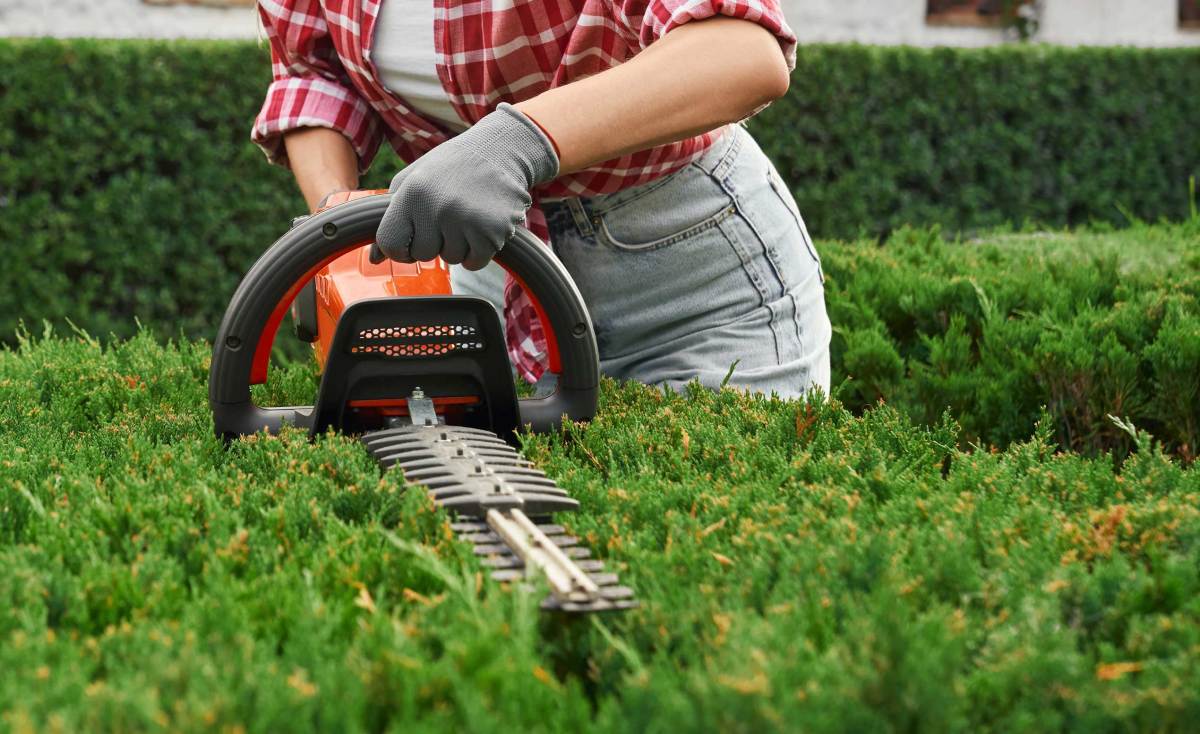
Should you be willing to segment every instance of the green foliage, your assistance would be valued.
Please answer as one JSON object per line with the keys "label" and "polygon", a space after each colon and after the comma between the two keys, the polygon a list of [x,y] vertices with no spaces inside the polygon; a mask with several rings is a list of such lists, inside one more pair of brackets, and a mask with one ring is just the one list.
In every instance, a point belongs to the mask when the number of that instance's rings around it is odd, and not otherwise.
{"label": "green foliage", "polygon": [[[0,257],[0,336],[10,342],[20,318],[31,324],[69,319],[96,334],[131,335],[137,318],[164,335],[212,336],[226,301],[243,273],[304,208],[290,173],[267,164],[248,134],[270,78],[267,50],[252,43],[1,39],[0,44]],[[379,185],[396,166],[394,155],[386,157],[368,183]]]}
{"label": "green foliage", "polygon": [[[490,582],[420,491],[405,492],[399,475],[382,475],[364,450],[347,437],[257,436],[224,449],[212,436],[206,404],[206,345],[187,342],[163,347],[147,333],[106,347],[86,338],[24,338],[14,350],[0,351],[0,643],[0,727],[13,730],[540,731],[1187,730],[1200,714],[1200,475],[1162,453],[1143,430],[1126,424],[1136,451],[1122,464],[1055,452],[1049,422],[1004,452],[962,451],[953,421],[918,429],[888,405],[855,417],[837,403],[809,405],[693,388],[684,396],[605,382],[597,420],[526,441],[524,452],[582,501],[582,511],[564,519],[638,591],[643,607],[627,614],[574,621],[537,614],[537,596]],[[273,375],[262,396],[282,403],[310,399],[312,372],[296,366]]]}
{"label": "green foliage", "polygon": [[1043,406],[1048,409],[1058,443],[1071,450],[1093,453],[1116,448],[1119,455],[1131,447],[1128,436],[1107,418],[1111,414],[1150,430],[1189,462],[1200,449],[1200,240],[1200,218],[1178,226],[1135,226],[1121,232],[997,234],[971,241],[948,241],[935,232],[900,230],[883,245],[827,243],[823,250],[828,304],[835,331],[832,347],[834,381],[848,377],[836,394],[852,408],[861,409],[884,400],[926,424],[935,424],[947,408],[962,425],[965,440],[1002,446],[1029,435]]}
{"label": "green foliage", "polygon": [[[247,137],[269,78],[266,48],[252,43],[0,39],[0,285],[0,338],[10,341],[18,321],[71,320],[95,334],[131,335],[135,318],[163,335],[211,338],[228,294],[257,254],[274,241],[303,206],[287,171],[268,166]],[[1033,221],[1056,226],[1122,220],[1118,207],[1147,220],[1187,216],[1187,177],[1200,174],[1200,77],[1195,73],[1200,50],[1005,48],[981,50],[812,46],[802,48],[790,93],[750,121],[750,127],[790,182],[813,232],[821,238],[879,235],[905,225],[939,224],[951,232]],[[400,164],[390,153],[376,163],[365,185],[382,186]]]}
{"label": "green foliage", "polygon": [[[823,244],[835,335],[835,383],[849,376],[841,397],[856,410],[884,399],[930,424],[949,406],[970,440],[1002,444],[1027,436],[1043,404],[1052,412],[1059,442],[1076,450],[1127,449],[1127,438],[1105,416],[1131,417],[1190,459],[1200,445],[1196,372],[1197,222],[1193,181],[1200,149],[1200,98],[1193,51],[1015,48],[979,51],[814,47],[803,49],[790,94],[750,122],[753,130],[793,184],[814,231],[821,235],[886,232],[905,222],[939,222],[948,232],[1027,219],[1060,224],[1123,216],[1130,233],[1038,236],[989,235],[981,242],[955,243],[930,232],[900,228],[882,248],[869,241]],[[263,47],[245,43],[6,40],[0,41],[0,322],[0,333],[10,340],[19,323],[72,322],[95,334],[130,335],[139,321],[160,335],[210,338],[234,285],[259,252],[277,237],[302,204],[287,171],[267,166],[247,135],[269,75]],[[1192,224],[1158,230],[1138,225],[1137,217],[1187,217]],[[382,185],[398,163],[391,156],[377,164],[367,185]]]}
{"label": "green foliage", "polygon": [[[752,122],[821,235],[890,232],[903,222],[937,222],[950,232],[1028,219],[1060,225],[1113,218],[1119,203],[1134,226],[1124,233],[1002,234],[968,242],[903,228],[884,241],[824,245],[840,402],[810,405],[694,389],[682,396],[606,381],[596,421],[526,441],[525,452],[583,502],[583,512],[565,520],[637,590],[644,606],[626,615],[573,622],[539,615],[535,596],[490,582],[421,492],[408,492],[348,437],[258,436],[225,449],[213,436],[206,400],[208,346],[187,340],[161,347],[151,330],[105,347],[92,338],[19,337],[0,359],[0,727],[18,730],[765,730],[1186,730],[1200,715],[1200,475],[1182,466],[1200,447],[1200,223],[1183,182],[1197,170],[1195,51],[1017,49],[978,51],[804,48],[791,94]],[[3,41],[0,49],[0,329],[68,317],[98,333],[130,334],[136,317],[159,332],[209,335],[237,278],[300,206],[287,173],[267,168],[245,137],[267,77],[264,49],[247,44]],[[315,380],[307,365],[275,371],[258,396],[275,404],[310,400]],[[1186,225],[1147,227],[1135,219],[1187,216]],[[968,450],[973,442],[1009,445],[1001,451]],[[395,160],[376,167],[377,185]]]}
{"label": "green foliage", "polygon": [[1188,177],[1200,174],[1200,75],[1200,49],[1143,51],[1131,48],[1061,48],[1045,46],[1009,46],[977,50],[826,46],[802,48],[789,93],[750,121],[750,127],[791,187],[814,235],[827,238],[886,234],[905,225],[938,225],[951,232],[1030,222],[1056,227],[1099,221],[1122,224],[1121,208],[1145,220],[1186,217]]}

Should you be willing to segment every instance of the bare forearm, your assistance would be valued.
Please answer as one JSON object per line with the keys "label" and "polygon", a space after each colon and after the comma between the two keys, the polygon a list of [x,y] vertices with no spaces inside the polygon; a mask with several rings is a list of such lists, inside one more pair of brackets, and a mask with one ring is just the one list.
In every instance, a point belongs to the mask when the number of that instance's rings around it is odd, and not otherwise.
{"label": "bare forearm", "polygon": [[285,134],[284,141],[291,168],[310,211],[315,211],[319,202],[331,192],[354,190],[358,184],[357,156],[348,140],[339,132],[326,128],[313,127],[294,130]]}
{"label": "bare forearm", "polygon": [[789,73],[776,37],[756,23],[728,18],[714,18],[678,27],[627,62],[590,77],[548,91],[515,106],[538,123],[556,140],[560,156],[560,173],[569,173],[617,156],[702,133],[744,118],[760,106],[786,93]]}

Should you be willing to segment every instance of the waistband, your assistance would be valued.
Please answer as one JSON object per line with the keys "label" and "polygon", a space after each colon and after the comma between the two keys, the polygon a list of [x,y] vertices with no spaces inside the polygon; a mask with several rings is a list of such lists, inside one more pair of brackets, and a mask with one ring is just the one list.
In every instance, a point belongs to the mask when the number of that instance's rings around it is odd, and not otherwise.
{"label": "waistband", "polygon": [[667,184],[676,176],[694,166],[717,178],[722,178],[734,164],[746,138],[749,134],[741,124],[727,126],[722,135],[695,159],[676,170],[652,180],[613,193],[586,197],[568,197],[540,201],[548,222],[569,215],[579,233],[584,236],[593,235],[602,215],[620,205]]}
{"label": "waistband", "polygon": [[741,145],[741,138],[748,134],[741,123],[726,125],[719,136],[703,151],[694,159],[676,170],[653,179],[612,193],[580,197],[550,197],[539,199],[539,203],[546,205],[561,205],[573,201],[585,203],[589,209],[601,213],[643,193],[645,190],[654,188],[679,171],[693,164],[714,175],[722,175],[731,163]]}

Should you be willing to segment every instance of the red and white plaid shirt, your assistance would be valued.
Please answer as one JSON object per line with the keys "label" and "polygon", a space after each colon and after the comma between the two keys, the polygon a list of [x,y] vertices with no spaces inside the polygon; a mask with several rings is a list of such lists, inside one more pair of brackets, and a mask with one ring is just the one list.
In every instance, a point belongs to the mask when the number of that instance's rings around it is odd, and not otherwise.
{"label": "red and white plaid shirt", "polygon": [[[503,3],[434,1],[436,70],[449,99],[461,119],[471,125],[504,101],[513,104],[624,62],[669,31],[689,21],[721,15],[757,22],[778,36],[790,68],[794,66],[796,40],[776,0],[511,0]],[[383,0],[259,0],[259,9],[272,54],[274,78],[251,134],[272,162],[287,166],[281,133],[301,127],[328,127],[344,133],[358,153],[360,169],[366,170],[385,136],[404,161],[411,162],[453,135],[445,127],[415,111],[384,87],[371,61],[372,32]],[[611,193],[675,171],[700,155],[720,133],[716,131],[616,158],[536,187],[526,223],[543,240],[550,239],[538,199]],[[533,382],[544,372],[545,339],[531,303],[510,276],[505,284],[506,337],[513,362],[522,376]]]}

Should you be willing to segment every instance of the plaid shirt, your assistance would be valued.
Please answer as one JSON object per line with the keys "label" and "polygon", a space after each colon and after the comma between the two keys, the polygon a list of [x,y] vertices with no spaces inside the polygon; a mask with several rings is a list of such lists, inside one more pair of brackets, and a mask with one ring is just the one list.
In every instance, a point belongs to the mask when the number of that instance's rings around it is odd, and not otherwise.
{"label": "plaid shirt", "polygon": [[[721,15],[757,22],[778,36],[790,69],[795,63],[795,36],[787,26],[777,0],[512,0],[506,3],[434,1],[436,72],[460,119],[473,124],[502,102],[515,104],[547,90],[620,64],[672,29],[690,21]],[[360,168],[365,171],[385,137],[407,163],[448,139],[454,133],[409,107],[384,87],[371,61],[371,39],[382,0],[259,0],[259,10],[271,49],[274,78],[251,134],[272,162],[287,166],[281,133],[301,127],[329,127],[344,134],[357,152]],[[700,155],[721,132],[715,131],[613,159],[536,187],[526,223],[544,241],[549,234],[538,199],[610,193],[645,182],[678,169]],[[533,382],[544,372],[545,339],[531,303],[510,276],[505,284],[506,337],[513,362],[522,376]]]}

